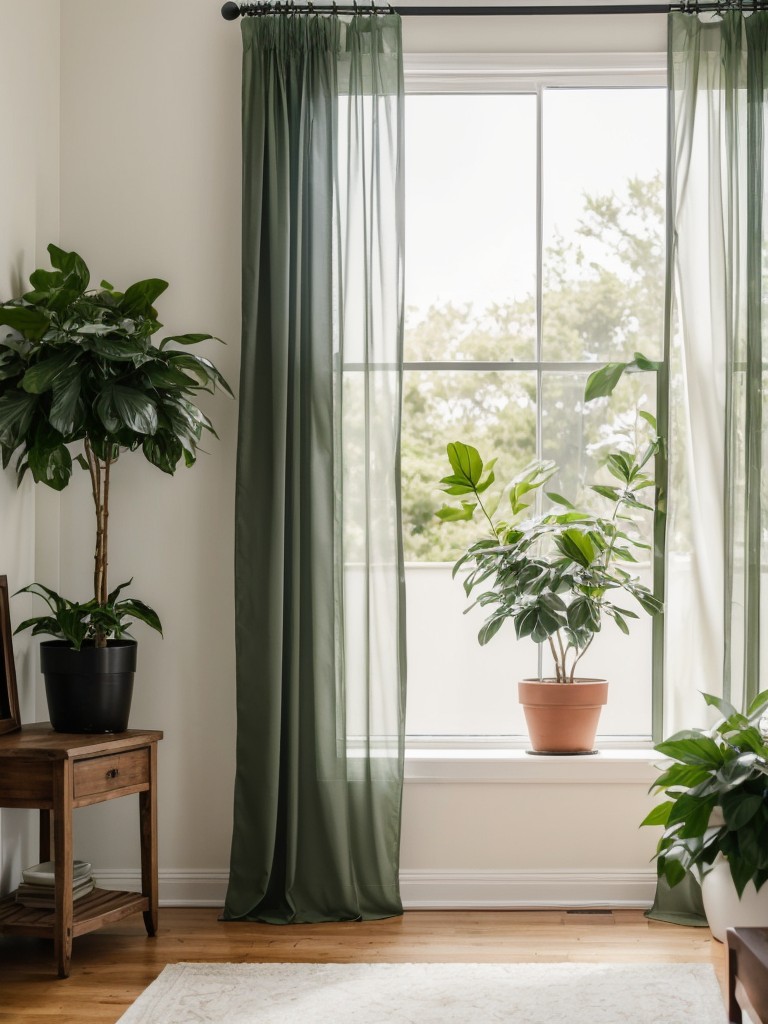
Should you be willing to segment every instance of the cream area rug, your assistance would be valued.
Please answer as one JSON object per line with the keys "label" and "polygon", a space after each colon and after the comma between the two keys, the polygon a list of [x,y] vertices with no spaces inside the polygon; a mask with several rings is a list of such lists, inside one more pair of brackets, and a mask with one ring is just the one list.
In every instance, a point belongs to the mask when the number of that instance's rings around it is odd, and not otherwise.
{"label": "cream area rug", "polygon": [[167,966],[117,1024],[726,1024],[722,998],[712,967],[696,964],[397,964],[240,964],[183,963]]}

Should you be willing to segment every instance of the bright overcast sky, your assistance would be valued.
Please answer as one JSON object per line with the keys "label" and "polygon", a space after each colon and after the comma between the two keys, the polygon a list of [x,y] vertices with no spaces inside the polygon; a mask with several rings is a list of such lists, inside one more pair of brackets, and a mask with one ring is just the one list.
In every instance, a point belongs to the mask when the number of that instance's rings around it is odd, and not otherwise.
{"label": "bright overcast sky", "polygon": [[[536,126],[535,98],[530,95],[454,95],[446,96],[408,96],[406,104],[406,305],[424,308],[434,302],[473,302],[479,305],[519,297],[533,290],[535,278]],[[665,169],[665,89],[547,90],[544,101],[544,245],[548,244],[555,230],[567,236],[577,223],[584,193],[620,192],[629,177],[649,178]]]}

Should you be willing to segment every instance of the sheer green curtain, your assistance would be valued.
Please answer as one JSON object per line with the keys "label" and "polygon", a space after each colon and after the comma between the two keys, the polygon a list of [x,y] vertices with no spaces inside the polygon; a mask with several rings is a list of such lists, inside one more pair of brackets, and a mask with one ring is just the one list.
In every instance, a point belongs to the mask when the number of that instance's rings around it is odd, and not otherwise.
{"label": "sheer green curtain", "polygon": [[664,732],[704,723],[700,690],[726,695],[737,707],[766,685],[764,644],[767,604],[763,590],[768,514],[763,470],[765,354],[763,350],[765,113],[768,60],[768,13],[729,11],[715,20],[679,12],[669,16],[670,248],[670,500],[668,533],[667,650]]}
{"label": "sheer green curtain", "polygon": [[285,14],[243,18],[243,325],[236,505],[237,764],[230,882],[223,917],[281,923],[385,917],[401,912],[398,881],[405,692],[404,595],[399,486],[403,292],[402,53],[399,16]]}

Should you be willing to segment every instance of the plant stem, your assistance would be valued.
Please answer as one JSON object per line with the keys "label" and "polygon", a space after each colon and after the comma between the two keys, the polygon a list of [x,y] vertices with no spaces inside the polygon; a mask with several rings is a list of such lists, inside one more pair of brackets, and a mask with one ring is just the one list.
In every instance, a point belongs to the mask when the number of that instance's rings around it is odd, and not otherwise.
{"label": "plant stem", "polygon": [[556,658],[558,682],[564,683],[567,681],[566,676],[566,656],[567,648],[564,647],[563,642],[562,635],[559,629],[555,633],[557,639],[560,653],[559,662]]}
{"label": "plant stem", "polygon": [[552,635],[549,635],[548,640],[550,645],[552,656],[554,661],[557,683],[561,682],[561,669],[560,664]]}
{"label": "plant stem", "polygon": [[473,491],[481,510],[489,524],[494,538],[498,541],[498,533],[492,519],[487,512],[479,493],[473,485]]}
{"label": "plant stem", "polygon": [[[101,462],[91,446],[90,440],[86,436],[84,444],[91,482],[96,518],[96,541],[94,557],[94,597],[98,604],[105,605],[108,592],[107,577],[107,530],[109,479],[110,462],[109,458],[104,462],[103,473]],[[99,648],[106,647],[107,639],[106,634],[101,630],[97,629],[94,640],[95,646]]]}
{"label": "plant stem", "polygon": [[570,684],[574,682],[574,673],[577,664],[589,648],[594,638],[594,634],[592,634],[583,649],[578,653],[573,662],[571,668],[569,680]]}

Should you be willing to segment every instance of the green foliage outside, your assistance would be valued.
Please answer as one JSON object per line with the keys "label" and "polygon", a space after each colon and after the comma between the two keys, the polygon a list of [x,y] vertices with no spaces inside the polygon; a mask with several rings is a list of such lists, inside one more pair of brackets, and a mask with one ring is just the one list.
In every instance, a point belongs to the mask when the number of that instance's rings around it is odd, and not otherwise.
{"label": "green foliage outside", "polygon": [[[586,196],[575,239],[559,239],[544,253],[543,357],[548,363],[584,361],[584,373],[546,371],[543,382],[541,459],[556,461],[560,468],[551,487],[580,504],[590,483],[601,481],[600,469],[608,452],[623,444],[635,449],[647,435],[640,411],[654,412],[655,375],[637,373],[623,380],[609,402],[602,398],[585,407],[584,390],[592,362],[630,360],[637,350],[659,359],[662,349],[664,298],[664,192],[660,176],[647,180],[631,179],[621,195]],[[498,452],[497,475],[508,480],[536,457],[536,373],[531,371],[456,371],[405,371],[403,409],[402,478],[405,561],[454,561],[476,536],[471,524],[457,524],[445,531],[434,516],[446,440],[460,436],[478,449]],[[465,360],[527,362],[534,360],[536,331],[535,299],[532,294],[506,304],[479,309],[464,305],[433,307],[421,314],[410,311],[405,344],[405,362]]]}

